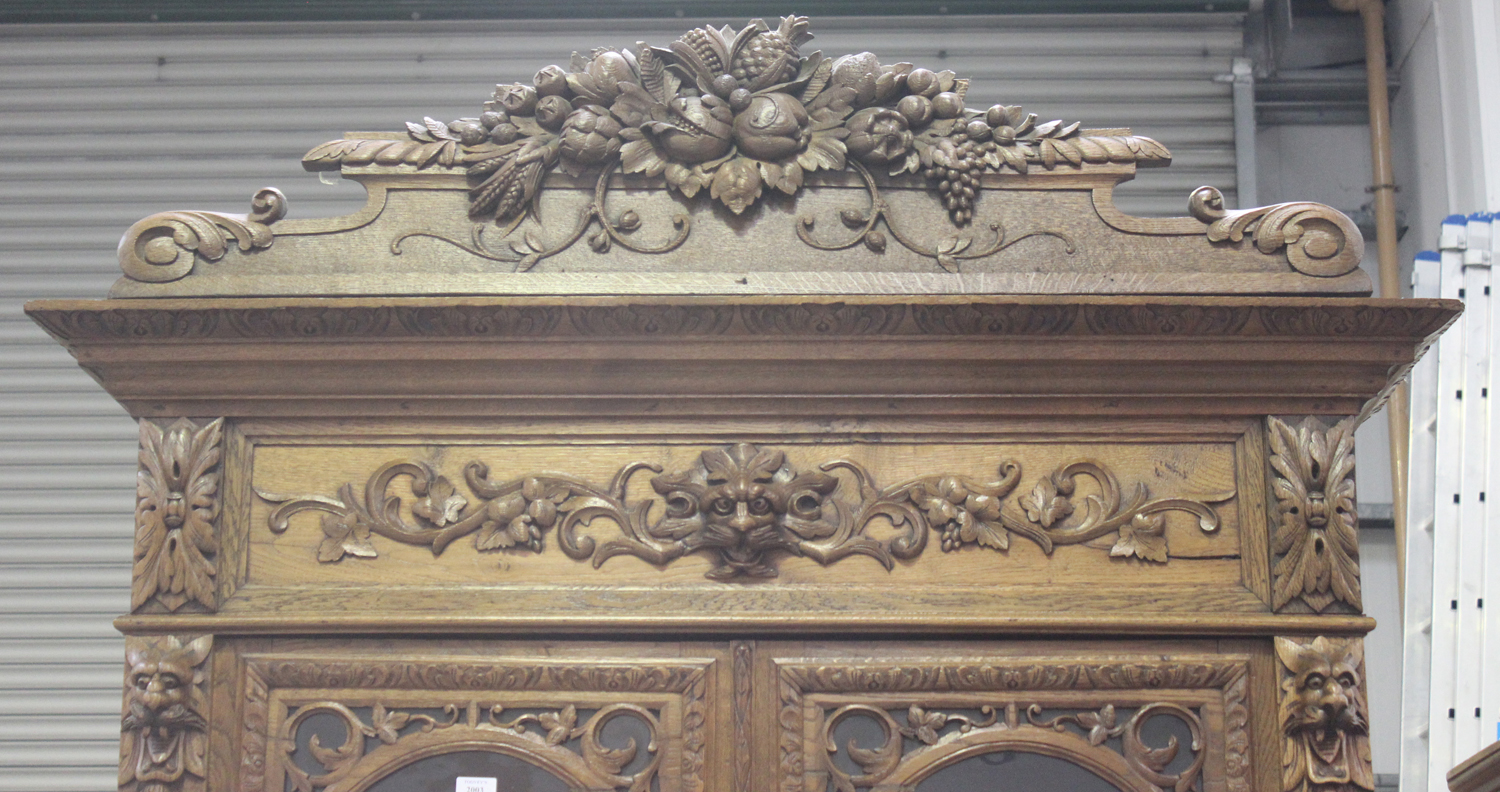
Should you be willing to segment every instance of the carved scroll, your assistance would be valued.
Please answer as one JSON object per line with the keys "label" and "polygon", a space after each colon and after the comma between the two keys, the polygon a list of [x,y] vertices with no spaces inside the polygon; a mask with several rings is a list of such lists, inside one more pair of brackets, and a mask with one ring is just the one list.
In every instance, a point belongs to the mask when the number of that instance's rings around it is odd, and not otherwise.
{"label": "carved scroll", "polygon": [[208,261],[218,261],[228,251],[231,237],[240,250],[247,251],[271,247],[274,238],[269,226],[285,216],[287,206],[285,196],[276,188],[262,188],[252,197],[252,210],[247,216],[199,211],[174,211],[155,214],[136,222],[126,233],[118,247],[121,267],[125,275],[137,281],[160,283],[181,279],[192,271],[198,258]]}
{"label": "carved scroll", "polygon": [[204,789],[207,740],[207,700],[204,685],[208,673],[204,664],[212,646],[212,635],[185,642],[174,636],[152,637],[132,637],[126,639],[126,678],[124,690],[124,712],[121,723],[121,750],[118,782],[121,792],[178,792]]}
{"label": "carved scroll", "polygon": [[1211,242],[1240,241],[1249,233],[1258,251],[1269,254],[1285,247],[1287,261],[1299,272],[1317,277],[1331,277],[1345,274],[1358,266],[1363,252],[1362,236],[1356,225],[1347,216],[1325,205],[1309,202],[1293,202],[1236,211],[1225,211],[1222,192],[1212,187],[1201,187],[1190,196],[1189,211],[1193,217],[1209,225],[1207,236]]}
{"label": "carved scroll", "polygon": [[201,427],[183,417],[164,430],[149,420],[139,422],[139,467],[137,482],[135,560],[133,569],[132,608],[139,611],[154,603],[172,612],[193,601],[210,612],[216,608],[215,561],[219,546],[216,531],[224,419],[217,419]]}
{"label": "carved scroll", "polygon": [[[703,451],[693,469],[669,474],[646,461],[627,464],[604,486],[566,476],[536,474],[494,482],[484,462],[470,462],[463,471],[470,496],[424,462],[395,461],[380,467],[366,483],[361,496],[347,483],[337,497],[260,495],[278,505],[268,517],[271,531],[285,532],[293,515],[305,511],[321,511],[323,538],[316,551],[320,561],[337,562],[347,556],[375,558],[374,535],[443,552],[453,541],[472,534],[477,551],[513,548],[541,552],[549,531],[564,554],[599,566],[615,555],[634,555],[659,566],[701,550],[715,560],[707,577],[717,580],[776,577],[780,556],[801,554],[825,565],[855,554],[871,556],[890,569],[896,560],[920,556],[934,531],[944,552],[974,545],[1004,551],[1015,535],[1051,552],[1058,545],[1079,544],[1114,535],[1109,555],[1165,564],[1168,558],[1164,513],[1177,510],[1195,516],[1200,531],[1217,531],[1219,515],[1208,503],[1229,499],[1232,493],[1204,500],[1150,497],[1143,483],[1127,489],[1105,465],[1088,459],[1071,462],[1040,478],[1030,491],[1005,504],[1021,481],[1021,466],[1012,460],[1000,463],[998,480],[989,483],[946,473],[924,476],[881,488],[869,470],[850,460],[831,460],[815,470],[797,470],[780,450],[739,444]],[[650,480],[658,500],[630,501],[625,492],[632,475],[643,469],[659,473]],[[602,518],[619,526],[619,537],[601,542],[577,533],[578,528]],[[415,498],[408,506],[412,522],[405,520],[402,503],[387,492],[398,476],[409,477]],[[895,536],[876,540],[867,529],[879,519],[897,528]],[[846,471],[856,483],[852,499],[839,498],[841,482],[833,471]],[[1084,480],[1092,481],[1091,494],[1083,495],[1077,486]]]}
{"label": "carved scroll", "polygon": [[1268,420],[1272,489],[1277,502],[1273,543],[1274,563],[1273,607],[1279,611],[1294,602],[1302,603],[1315,612],[1323,612],[1338,600],[1357,611],[1361,608],[1354,473],[1354,420],[1346,419],[1328,427],[1310,415],[1294,426],[1271,416]]}
{"label": "carved scroll", "polygon": [[1309,642],[1279,637],[1274,640],[1281,683],[1280,723],[1284,739],[1282,792],[1371,792],[1375,789],[1363,679],[1363,644],[1359,638],[1335,639],[1319,637]]}

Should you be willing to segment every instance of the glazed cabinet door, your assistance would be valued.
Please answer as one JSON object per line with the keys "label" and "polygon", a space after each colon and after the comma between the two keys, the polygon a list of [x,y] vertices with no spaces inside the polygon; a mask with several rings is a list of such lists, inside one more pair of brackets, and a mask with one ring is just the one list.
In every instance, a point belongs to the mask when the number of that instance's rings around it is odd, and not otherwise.
{"label": "glazed cabinet door", "polygon": [[[238,680],[213,689],[214,706],[236,711],[238,717],[218,719],[208,734],[216,758],[238,754],[238,763],[214,762],[210,788],[251,792],[452,792],[458,777],[497,778],[498,789],[567,792],[699,792],[731,788],[725,771],[733,745],[723,738],[730,681],[723,647],[709,644],[610,644],[429,640],[350,640],[344,641],[236,640],[215,655],[215,679]],[[220,674],[229,663],[237,673]]]}

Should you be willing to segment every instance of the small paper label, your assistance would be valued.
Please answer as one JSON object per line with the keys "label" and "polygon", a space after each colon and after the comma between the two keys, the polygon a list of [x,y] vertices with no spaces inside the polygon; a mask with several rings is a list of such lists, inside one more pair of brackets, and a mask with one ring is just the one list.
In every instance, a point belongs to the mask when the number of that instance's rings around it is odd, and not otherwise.
{"label": "small paper label", "polygon": [[497,778],[473,777],[458,777],[456,781],[455,792],[497,792]]}

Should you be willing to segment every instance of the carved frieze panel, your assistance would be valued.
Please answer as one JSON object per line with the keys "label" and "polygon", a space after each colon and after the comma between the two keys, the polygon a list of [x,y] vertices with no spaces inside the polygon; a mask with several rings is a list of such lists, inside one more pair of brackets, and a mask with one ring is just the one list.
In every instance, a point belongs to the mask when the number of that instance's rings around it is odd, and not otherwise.
{"label": "carved frieze panel", "polygon": [[[1244,659],[1155,660],[1137,662],[911,660],[903,663],[776,661],[780,735],[778,789],[782,792],[912,790],[928,777],[967,758],[993,752],[1016,751],[1054,756],[1086,769],[1119,789],[1147,792],[1216,787],[1234,792],[1250,790],[1248,671]],[[1144,723],[1164,718],[1176,721],[1185,738],[1143,734]],[[866,722],[865,739],[851,738],[840,727],[858,719]]]}
{"label": "carved frieze panel", "polygon": [[1321,613],[1337,602],[1357,612],[1361,607],[1354,467],[1354,419],[1346,419],[1329,426],[1310,415],[1294,425],[1274,417],[1268,419],[1272,491],[1276,500],[1273,539],[1273,607],[1278,610],[1299,606]]}
{"label": "carved frieze panel", "polygon": [[[1144,482],[1127,480],[1100,460],[1080,457],[1027,477],[1019,460],[1002,459],[992,481],[938,471],[885,485],[868,466],[849,459],[833,459],[812,465],[793,463],[782,449],[743,443],[703,450],[691,466],[673,472],[645,461],[627,463],[605,484],[570,475],[538,472],[492,479],[489,464],[475,459],[464,466],[462,487],[425,461],[400,460],[381,465],[360,488],[346,483],[334,497],[319,494],[292,496],[263,492],[260,497],[275,505],[266,518],[271,531],[282,534],[300,512],[318,512],[323,536],[314,553],[324,563],[379,556],[376,538],[443,551],[467,536],[479,552],[507,549],[541,553],[553,542],[564,555],[600,566],[613,556],[632,555],[659,566],[698,552],[711,559],[710,580],[738,580],[778,576],[780,559],[796,554],[827,565],[852,555],[873,557],[890,570],[897,561],[919,557],[932,543],[948,553],[971,545],[1006,552],[1013,538],[1032,543],[1049,555],[1057,546],[1086,544],[1112,556],[1157,564],[1169,561],[1165,516],[1173,511],[1191,515],[1198,532],[1212,535],[1222,523],[1214,504],[1233,498],[1233,490],[1198,499],[1150,492]],[[649,482],[654,498],[629,494],[631,478],[642,471],[654,473]],[[608,532],[580,533],[595,521],[612,526]],[[409,486],[410,499],[395,494],[398,478]]]}
{"label": "carved frieze panel", "polygon": [[205,787],[207,754],[208,710],[205,686],[208,676],[207,660],[212,644],[212,635],[189,640],[175,636],[127,637],[120,762],[118,781],[121,792],[197,792]]}
{"label": "carved frieze panel", "polygon": [[157,610],[175,611],[191,603],[210,612],[216,608],[215,574],[218,551],[217,520],[219,514],[223,419],[217,419],[201,426],[183,417],[164,428],[149,420],[139,422],[139,466],[137,484],[135,558],[133,570],[132,609],[138,611]]}
{"label": "carved frieze panel", "polygon": [[1275,643],[1281,687],[1279,717],[1284,742],[1282,756],[1282,792],[1370,792],[1375,789],[1364,681],[1363,645],[1360,638],[1329,638],[1321,636],[1311,640],[1277,637]]}
{"label": "carved frieze panel", "polygon": [[[251,657],[244,681],[245,713],[240,788],[243,792],[293,789],[302,792],[335,792],[363,787],[423,758],[456,751],[486,751],[512,756],[561,780],[570,789],[608,792],[655,789],[664,792],[703,792],[708,719],[707,689],[711,663],[668,659],[631,661],[492,659],[367,660]],[[619,730],[617,721],[631,722],[622,738]],[[326,735],[334,732],[341,738],[331,744]]]}

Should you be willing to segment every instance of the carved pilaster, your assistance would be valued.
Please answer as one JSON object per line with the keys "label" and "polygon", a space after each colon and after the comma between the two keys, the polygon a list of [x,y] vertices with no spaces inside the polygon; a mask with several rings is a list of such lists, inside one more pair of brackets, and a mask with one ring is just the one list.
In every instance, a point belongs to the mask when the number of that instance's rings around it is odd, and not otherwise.
{"label": "carved pilaster", "polygon": [[1374,789],[1374,785],[1363,677],[1364,672],[1362,640],[1357,638],[1337,639],[1318,637],[1308,642],[1280,637],[1274,639],[1281,686],[1280,724],[1284,738],[1282,792],[1356,792]]}
{"label": "carved pilaster", "polygon": [[120,764],[118,780],[120,792],[195,792],[204,789],[207,737],[206,661],[212,644],[212,636],[203,636],[190,641],[174,636],[127,638]]}
{"label": "carved pilaster", "polygon": [[160,609],[175,611],[192,601],[208,611],[216,610],[215,580],[218,543],[216,524],[220,506],[219,487],[224,419],[216,419],[202,427],[183,417],[164,429],[147,419],[140,422],[139,468],[137,482],[135,559],[133,568],[132,609],[136,611]]}
{"label": "carved pilaster", "polygon": [[1274,555],[1273,608],[1293,610],[1302,605],[1315,612],[1324,612],[1337,600],[1357,611],[1361,610],[1354,469],[1354,419],[1346,419],[1329,427],[1310,415],[1295,426],[1271,416],[1268,420],[1272,488],[1277,504],[1272,551]]}

